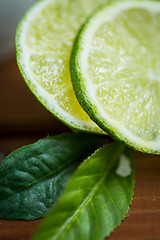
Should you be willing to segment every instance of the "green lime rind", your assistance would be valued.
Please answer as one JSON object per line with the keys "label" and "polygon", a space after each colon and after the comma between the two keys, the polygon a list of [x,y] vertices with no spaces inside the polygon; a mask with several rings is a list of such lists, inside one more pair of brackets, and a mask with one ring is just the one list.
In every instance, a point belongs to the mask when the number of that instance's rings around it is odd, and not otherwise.
{"label": "green lime rind", "polygon": [[[160,143],[156,150],[150,146],[150,142],[148,142],[143,140],[142,139],[141,144],[137,144],[137,142],[127,138],[122,133],[118,131],[110,124],[103,119],[102,118],[99,114],[97,110],[97,107],[92,103],[91,102],[87,94],[86,95],[87,91],[85,84],[84,84],[82,79],[86,77],[82,73],[79,61],[79,55],[83,49],[84,45],[82,45],[83,34],[88,30],[88,25],[92,19],[97,13],[101,11],[102,8],[108,8],[109,4],[108,3],[103,6],[99,8],[91,15],[90,15],[85,23],[81,28],[77,37],[75,41],[71,57],[70,64],[71,77],[74,90],[77,98],[80,104],[94,122],[109,135],[114,139],[123,143],[124,143],[135,150],[145,153],[160,155]],[[143,0],[139,0],[139,2],[143,2]],[[152,144],[154,141],[153,139]]]}
{"label": "green lime rind", "polygon": [[[101,134],[104,133],[96,124],[91,121],[86,121],[80,120],[66,112],[62,109],[56,100],[54,100],[54,105],[51,98],[51,95],[47,97],[47,93],[42,94],[39,92],[43,93],[41,85],[37,87],[37,83],[33,81],[32,80],[32,76],[30,76],[24,67],[23,61],[22,60],[23,56],[24,46],[21,40],[21,36],[26,29],[25,30],[26,23],[32,16],[33,11],[34,13],[34,9],[37,10],[42,3],[45,6],[52,1],[46,1],[46,5],[45,4],[43,0],[39,0],[41,1],[36,2],[25,14],[19,23],[16,31],[15,40],[16,54],[17,64],[21,74],[24,80],[28,87],[41,104],[54,116],[65,124],[72,129],[84,132],[89,132]],[[47,98],[51,99],[50,100],[49,102]],[[37,88],[41,88],[40,90]]]}

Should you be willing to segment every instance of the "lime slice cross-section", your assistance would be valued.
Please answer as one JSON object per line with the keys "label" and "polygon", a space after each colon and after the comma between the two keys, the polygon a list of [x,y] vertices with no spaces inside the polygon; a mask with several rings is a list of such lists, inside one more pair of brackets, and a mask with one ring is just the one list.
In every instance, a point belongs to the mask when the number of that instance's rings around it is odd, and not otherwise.
{"label": "lime slice cross-section", "polygon": [[73,43],[78,30],[86,17],[98,6],[106,2],[106,0],[46,0],[42,1],[38,1],[26,14],[21,21],[17,29],[16,36],[16,40],[17,62],[22,75],[31,90],[42,104],[53,114],[72,128],[78,129],[84,131],[99,132],[103,132],[89,117],[81,107],[76,98],[72,86],[70,77],[69,64],[70,56]]}
{"label": "lime slice cross-section", "polygon": [[76,41],[72,55],[71,66],[72,80],[77,97],[85,110],[96,123],[105,131],[115,138],[126,143],[139,151],[150,153],[160,154],[160,56],[160,2],[156,1],[123,1],[108,5],[106,5],[94,13],[82,28]]}

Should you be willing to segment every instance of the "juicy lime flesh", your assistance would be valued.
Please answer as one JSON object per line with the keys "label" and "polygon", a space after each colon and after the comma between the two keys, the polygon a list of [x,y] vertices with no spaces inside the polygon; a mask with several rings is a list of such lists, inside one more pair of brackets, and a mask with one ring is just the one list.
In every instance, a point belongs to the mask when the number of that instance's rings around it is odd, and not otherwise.
{"label": "juicy lime flesh", "polygon": [[29,25],[26,35],[26,41],[27,47],[31,53],[30,54],[30,68],[35,79],[48,93],[52,95],[62,109],[79,120],[86,121],[91,121],[87,114],[84,111],[79,104],[75,96],[72,86],[70,77],[69,64],[72,47],[76,34],[80,27],[86,16],[94,9],[101,4],[106,2],[106,0],[97,0],[93,1],[89,0],[68,0],[66,1],[60,0],[56,1],[52,1],[36,16]]}
{"label": "juicy lime flesh", "polygon": [[160,12],[155,13],[153,14],[146,9],[134,8],[132,9],[124,10],[110,21],[103,23],[99,29],[95,33],[92,42],[92,46],[89,53],[88,62],[88,71],[92,86],[90,89],[95,89],[95,98],[109,116],[119,121],[130,131],[137,136],[147,141],[158,140],[160,137],[160,56]]}

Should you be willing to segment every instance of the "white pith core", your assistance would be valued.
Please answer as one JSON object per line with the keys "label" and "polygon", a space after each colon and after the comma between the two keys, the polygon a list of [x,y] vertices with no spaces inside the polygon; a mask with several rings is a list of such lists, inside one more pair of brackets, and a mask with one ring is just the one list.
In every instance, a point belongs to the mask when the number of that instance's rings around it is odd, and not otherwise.
{"label": "white pith core", "polygon": [[160,70],[149,70],[148,73],[148,78],[153,81],[158,81],[160,84]]}

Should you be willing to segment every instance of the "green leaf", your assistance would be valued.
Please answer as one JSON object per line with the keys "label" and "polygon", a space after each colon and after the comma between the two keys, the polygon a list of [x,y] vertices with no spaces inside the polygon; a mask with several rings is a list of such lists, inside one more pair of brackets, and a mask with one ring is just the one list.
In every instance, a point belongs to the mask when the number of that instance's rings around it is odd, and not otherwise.
{"label": "green leaf", "polygon": [[[121,143],[114,143],[113,144],[107,145],[97,151],[89,158],[83,162],[70,179],[66,187],[57,203],[46,218],[33,238],[33,240],[45,239],[46,240],[101,240],[108,235],[121,223],[129,209],[132,199],[134,184],[134,171],[132,157],[130,150],[125,148]],[[129,161],[130,173],[127,177],[122,177],[117,175],[116,171],[119,166],[119,161],[124,157]]]}
{"label": "green leaf", "polygon": [[0,165],[0,218],[9,219],[24,219],[29,220],[38,218],[44,216],[53,205],[64,187],[67,181],[80,162],[102,145],[102,136],[98,135],[84,134],[63,134],[55,137],[48,137],[30,145],[21,148],[15,151],[5,158]]}

